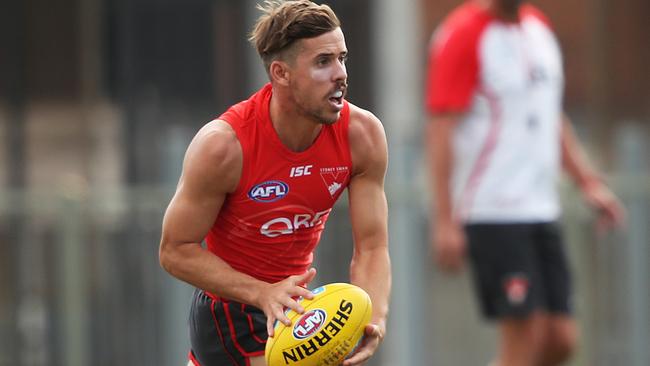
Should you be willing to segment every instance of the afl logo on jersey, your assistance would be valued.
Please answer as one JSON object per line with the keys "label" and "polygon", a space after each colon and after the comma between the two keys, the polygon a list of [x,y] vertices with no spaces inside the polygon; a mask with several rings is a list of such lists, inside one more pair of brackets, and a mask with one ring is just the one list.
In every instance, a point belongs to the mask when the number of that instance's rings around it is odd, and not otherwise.
{"label": "afl logo on jersey", "polygon": [[287,195],[289,190],[289,186],[285,183],[281,181],[273,180],[271,181],[267,181],[256,185],[249,190],[248,195],[252,200],[259,202],[273,202],[279,200]]}

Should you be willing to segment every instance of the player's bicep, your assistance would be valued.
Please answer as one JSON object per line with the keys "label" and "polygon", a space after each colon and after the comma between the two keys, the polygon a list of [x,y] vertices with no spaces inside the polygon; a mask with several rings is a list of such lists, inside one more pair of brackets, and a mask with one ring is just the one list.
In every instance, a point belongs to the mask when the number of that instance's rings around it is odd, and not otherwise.
{"label": "player's bicep", "polygon": [[384,188],[384,180],[387,168],[387,161],[388,157],[386,136],[379,120],[370,114],[362,115],[362,122],[351,126],[351,141],[354,173],[349,186],[349,195],[350,213],[355,244],[362,245],[385,245],[387,240],[387,203]]}
{"label": "player's bicep", "polygon": [[225,198],[225,194],[208,196],[191,192],[192,188],[184,185],[179,185],[179,189],[177,190],[168,207],[163,220],[163,240],[169,244],[176,245],[188,243],[200,243],[203,239],[216,219]]}
{"label": "player's bicep", "polygon": [[227,194],[236,188],[241,170],[242,159],[240,147],[231,131],[218,129],[199,132],[189,147],[183,165],[183,172],[176,191],[167,209],[163,223],[163,240],[171,244],[200,243],[207,233],[217,217]]}

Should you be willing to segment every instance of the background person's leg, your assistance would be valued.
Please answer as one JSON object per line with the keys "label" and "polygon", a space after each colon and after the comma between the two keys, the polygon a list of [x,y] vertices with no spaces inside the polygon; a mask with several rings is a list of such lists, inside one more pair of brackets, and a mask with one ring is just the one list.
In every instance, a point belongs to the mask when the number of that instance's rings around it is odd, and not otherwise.
{"label": "background person's leg", "polygon": [[499,366],[536,366],[536,361],[541,351],[545,337],[545,316],[539,312],[534,312],[529,316],[521,319],[515,318],[506,318],[499,321],[499,328],[500,342],[498,358],[496,364]]}
{"label": "background person's leg", "polygon": [[543,343],[538,365],[541,366],[551,366],[560,365],[569,360],[575,349],[579,337],[578,332],[578,328],[574,319],[566,315],[548,315],[546,318],[546,336]]}

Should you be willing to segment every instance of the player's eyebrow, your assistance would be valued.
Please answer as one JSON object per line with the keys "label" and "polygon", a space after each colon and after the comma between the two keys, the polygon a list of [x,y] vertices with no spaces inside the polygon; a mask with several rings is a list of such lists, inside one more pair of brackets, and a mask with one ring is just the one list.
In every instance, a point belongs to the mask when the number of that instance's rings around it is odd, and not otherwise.
{"label": "player's eyebrow", "polygon": [[323,52],[316,55],[316,58],[325,57],[333,57],[335,55],[334,52]]}
{"label": "player's eyebrow", "polygon": [[[323,52],[321,53],[320,53],[315,56],[316,58],[323,57],[334,57],[338,55],[334,52]],[[343,51],[339,53],[338,56],[347,56],[348,54],[348,52],[347,51]]]}

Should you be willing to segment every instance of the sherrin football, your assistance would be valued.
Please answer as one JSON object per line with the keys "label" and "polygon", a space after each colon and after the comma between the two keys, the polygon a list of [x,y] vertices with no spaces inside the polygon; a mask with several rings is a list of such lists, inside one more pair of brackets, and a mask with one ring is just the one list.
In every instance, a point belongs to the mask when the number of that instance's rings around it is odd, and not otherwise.
{"label": "sherrin football", "polygon": [[299,314],[292,310],[287,311],[287,316],[292,322],[291,326],[286,326],[278,321],[275,326],[273,338],[269,337],[266,344],[265,355],[267,366],[338,366],[355,348],[363,336],[365,327],[370,322],[372,311],[372,306],[370,298],[364,290],[356,286],[345,283],[332,283],[315,289],[311,292],[315,295],[312,300],[304,299],[299,301],[305,310],[303,314]]}

